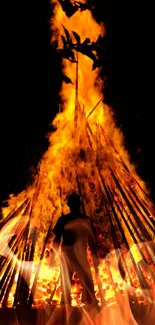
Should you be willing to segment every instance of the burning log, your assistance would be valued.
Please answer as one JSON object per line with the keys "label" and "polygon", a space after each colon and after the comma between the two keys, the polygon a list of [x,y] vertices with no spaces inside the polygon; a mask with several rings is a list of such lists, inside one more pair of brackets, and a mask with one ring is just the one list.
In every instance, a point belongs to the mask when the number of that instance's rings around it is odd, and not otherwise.
{"label": "burning log", "polygon": [[116,176],[111,167],[110,166],[110,170],[113,178],[114,179],[117,186],[120,191],[120,192],[122,195],[122,196],[126,202],[128,207],[129,207],[129,208],[137,223],[137,224],[141,231],[143,236],[143,240],[148,240],[148,241],[152,240],[152,239],[149,234],[145,227],[141,222],[131,203],[130,202],[120,184],[120,183],[116,177]]}
{"label": "burning log", "polygon": [[[17,260],[20,256],[20,252],[22,245],[22,240],[24,236],[25,231],[22,226],[20,222],[16,228],[15,233],[8,244],[11,250],[11,254],[9,254],[7,258],[4,258],[1,267],[1,274],[3,271],[3,275],[1,279],[1,290],[0,299],[3,305],[6,306],[7,304],[8,297],[11,289],[14,282],[15,275],[18,269],[18,262],[16,262],[14,267],[14,257],[16,256]],[[24,210],[21,217],[26,217],[30,210],[30,205],[28,200],[22,207],[22,208],[18,209],[18,214],[22,210],[24,205]],[[17,216],[17,210],[13,215],[10,215],[9,219],[14,217],[16,212]],[[26,231],[29,231],[27,230],[29,227],[29,222],[26,227]],[[7,247],[7,242],[6,245]]]}
{"label": "burning log", "polygon": [[[23,234],[23,229],[24,221],[26,224],[27,220],[23,220],[23,226],[21,223],[22,221],[22,219],[21,220],[21,222],[17,223],[17,227],[15,224],[15,229],[13,233],[12,234],[12,238],[9,243],[9,246],[12,251],[16,250],[16,248],[19,243],[20,239]],[[30,207],[30,203],[28,200],[26,205],[26,202],[24,205],[24,211],[22,213],[21,218],[23,218],[27,218],[27,215],[29,215]],[[0,268],[0,272],[7,261],[9,260],[9,256],[8,258],[2,257],[0,257],[1,264]],[[4,248],[7,248],[8,244],[7,242],[5,243],[4,244]],[[22,210],[20,206],[20,210],[18,210],[18,213]],[[10,218],[12,219],[13,217],[11,214]],[[17,212],[16,211],[16,216],[18,216]],[[14,216],[15,218],[15,215]]]}
{"label": "burning log", "polygon": [[[153,264],[155,264],[154,261],[154,250],[155,250],[153,242],[152,244],[152,239],[148,232],[144,227],[141,222],[138,216],[135,211],[135,213],[133,214],[138,226],[142,233],[142,236],[145,236],[143,237],[139,237],[140,241],[144,243],[143,246],[145,246],[145,251],[150,259],[151,259]],[[121,193],[127,201],[128,202],[129,202],[126,195],[121,186],[119,182],[120,189],[121,191]],[[141,254],[143,259],[147,264],[148,262],[144,255],[142,251],[140,252]],[[145,244],[146,238],[148,242],[148,245],[150,248],[152,252],[152,255],[151,253],[148,249],[147,244]],[[133,212],[133,208],[131,204],[130,203],[128,204],[130,209],[132,208],[132,212]],[[151,271],[151,277],[154,279],[153,273]],[[141,212],[138,206],[136,204],[136,208],[137,206],[139,212],[141,213]],[[136,233],[138,234],[138,233],[135,226],[134,228]],[[115,180],[117,183],[118,184],[116,176],[115,175]],[[127,222],[126,225],[129,230]],[[130,198],[130,193],[128,193],[129,195]],[[132,236],[131,230],[130,233]],[[137,204],[135,202],[135,201],[133,203]],[[132,225],[133,227],[133,222]],[[143,217],[143,214],[142,215]]]}
{"label": "burning log", "polygon": [[[137,211],[145,222],[145,224],[149,227],[152,232],[154,232],[154,230],[152,226],[151,224],[150,226],[150,224],[145,216],[142,212],[140,208],[141,208],[141,204],[140,206],[138,206],[138,202],[136,202],[136,195],[132,196],[130,192],[126,190],[129,198],[131,202]],[[150,238],[152,239],[150,235],[149,234],[149,238]]]}
{"label": "burning log", "polygon": [[[111,213],[105,201],[105,203],[106,209],[109,219],[111,227],[111,232],[112,238],[114,245],[114,246],[116,250],[116,254],[118,262],[118,263],[122,277],[122,278],[126,278],[128,276],[130,283],[133,287],[133,283],[128,266],[126,263],[126,262],[122,253],[121,245],[120,244],[117,238],[114,225],[113,223],[113,219],[111,215]],[[124,268],[123,267],[121,260],[123,260]],[[101,188],[102,197],[103,195],[102,189]],[[101,177],[101,181],[103,181],[102,179]],[[121,259],[120,257],[121,255]]]}
{"label": "burning log", "polygon": [[[148,199],[146,204],[146,201],[143,201],[143,204],[139,197],[138,197],[135,192],[136,198],[145,210],[146,214],[148,213],[147,208],[146,210],[145,206],[148,202],[151,202],[152,205],[151,206],[155,212],[155,204],[153,200],[151,198],[146,192],[135,178],[131,173],[127,165],[124,161],[115,147],[113,141],[109,138],[107,134],[101,125],[100,124],[100,129],[103,135],[108,146],[110,145],[112,147],[119,158],[120,161],[125,170],[125,171],[130,178],[132,179],[142,192],[147,198]],[[130,186],[130,191],[134,191],[133,190]]]}
{"label": "burning log", "polygon": [[[120,161],[120,162],[124,168],[125,173],[130,177],[130,179],[134,181],[134,182],[139,188],[143,194],[147,197],[147,201],[145,201],[144,202],[142,198],[139,198],[137,195],[137,199],[141,205],[142,205],[145,210],[146,213],[148,213],[147,209],[145,208],[146,207],[149,201],[152,204],[151,207],[155,212],[155,204],[151,198],[147,193],[142,187],[132,174],[129,169],[127,165],[124,161],[120,155],[113,142],[109,137],[101,125],[99,125],[99,129],[101,130],[101,133],[103,136],[107,145],[108,146],[109,146],[113,149]],[[130,190],[132,191],[133,190],[130,186]],[[142,204],[142,200],[143,202]],[[128,185],[129,187],[129,184]]]}
{"label": "burning log", "polygon": [[77,53],[76,72],[76,81],[75,96],[75,108],[74,119],[74,123],[75,129],[77,128],[78,118],[78,105],[79,107],[78,98],[78,53]]}
{"label": "burning log", "polygon": [[[10,240],[7,245],[12,249],[13,249],[13,247],[17,244],[15,244],[17,240],[17,238],[14,234]],[[1,256],[0,259],[0,274],[4,266],[7,261],[7,258],[5,256]],[[6,243],[5,246],[6,248]]]}
{"label": "burning log", "polygon": [[14,235],[10,241],[9,245],[12,253],[14,254],[12,255],[12,254],[10,255],[6,258],[4,260],[1,266],[1,270],[0,268],[1,273],[5,271],[4,270],[8,265],[10,262],[11,261],[13,260],[13,255],[16,254],[18,250],[20,243],[20,241],[23,235],[23,232],[21,232],[19,236],[15,235]]}
{"label": "burning log", "polygon": [[[142,213],[141,209],[143,209],[143,210],[148,217],[150,217],[150,213],[148,210],[148,206],[146,209],[146,202],[144,202],[140,196],[139,198],[135,191],[130,185],[131,184],[126,181],[126,182],[128,189],[128,195],[133,203],[137,206],[136,207],[141,214],[145,220],[146,224],[150,227],[151,231],[154,232],[154,226],[153,217],[151,220],[146,218],[144,214]],[[116,149],[113,143],[104,130],[101,125],[100,128],[107,144],[108,145],[110,145],[114,150],[119,158],[120,161],[123,167],[125,172],[132,181],[139,187],[143,194],[145,194],[149,200],[149,201],[153,203],[153,202],[137,181],[133,176],[125,163],[119,153]],[[153,208],[154,210],[154,206],[153,204]],[[152,225],[150,224],[151,222],[152,224]],[[139,202],[139,207],[138,205]],[[135,201],[134,199],[135,197]],[[136,202],[137,200],[137,204]],[[125,178],[126,180],[126,177]]]}
{"label": "burning log", "polygon": [[[153,228],[149,223],[146,218],[141,211],[139,207],[135,201],[134,201],[129,192],[128,193],[129,199],[130,197],[132,201],[136,208],[139,212],[143,219],[144,222],[145,220],[145,224],[149,226],[150,230],[152,230],[153,233]],[[151,241],[148,241],[148,244],[152,252],[152,256],[150,253],[147,248],[147,247],[146,245],[146,250],[148,254],[148,255],[151,259],[153,263],[154,262],[155,246],[152,241],[153,237],[152,235],[151,237]],[[141,241],[143,241],[142,239]]]}
{"label": "burning log", "polygon": [[35,293],[37,282],[38,280],[41,267],[43,258],[44,256],[46,246],[49,239],[51,235],[51,231],[52,227],[51,221],[50,223],[47,234],[45,238],[42,251],[40,256],[40,260],[35,276],[31,290],[31,292],[28,299],[28,306],[30,307],[32,306]]}
{"label": "burning log", "polygon": [[30,223],[29,225],[29,222],[24,232],[21,244],[20,255],[21,264],[20,267],[18,279],[16,289],[14,300],[14,306],[15,308],[18,304],[22,304],[27,302],[27,299],[29,290],[27,285],[23,276],[24,276],[24,261],[27,259],[25,258],[26,252],[27,242],[29,230]]}
{"label": "burning log", "polygon": [[29,265],[29,270],[26,275],[26,280],[29,287],[30,285],[31,276],[32,272],[33,264],[32,262],[34,261],[34,255],[37,239],[37,228],[34,228],[32,235],[31,233],[31,238],[28,240],[30,241],[28,253],[30,254],[27,257],[26,255],[26,260],[31,262],[30,267]]}
{"label": "burning log", "polygon": [[52,292],[50,296],[47,300],[48,305],[50,305],[52,301],[57,289],[59,285],[60,280],[59,277],[56,283],[55,282],[54,290]]}
{"label": "burning log", "polygon": [[9,221],[15,217],[19,215],[20,211],[21,213],[23,209],[26,209],[30,202],[30,201],[29,197],[24,200],[24,201],[18,208],[14,208],[8,215],[8,216],[3,219],[0,223],[0,231],[4,225]]}
{"label": "burning log", "polygon": [[[17,209],[13,209],[13,211],[9,214],[8,215],[0,224],[0,232],[2,229],[9,221],[17,216],[18,216],[18,215],[24,208],[24,212],[22,213],[23,217],[26,211],[27,213],[27,209],[29,206],[29,199],[26,199]],[[6,257],[2,256],[0,256],[0,273],[3,267],[6,262]],[[12,237],[12,239],[10,241],[9,245],[11,249],[12,249],[15,244],[16,246],[16,243],[14,243],[14,238],[16,237]],[[6,248],[7,244],[7,243],[5,244],[4,242],[4,248]],[[18,229],[17,230],[18,232]]]}
{"label": "burning log", "polygon": [[[152,230],[154,232],[153,220],[150,219],[150,213],[147,209],[144,204],[140,199],[137,194],[131,186],[130,187],[128,183],[127,185],[129,190],[135,199],[139,204],[148,218],[148,220],[144,215],[145,220],[147,224],[150,228],[150,230]],[[151,223],[152,221],[152,225]]]}
{"label": "burning log", "polygon": [[130,247],[127,240],[123,230],[120,222],[114,207],[113,203],[109,190],[104,181],[102,175],[101,176],[102,184],[103,184],[106,194],[109,200],[110,205],[115,219],[116,221],[121,234],[124,242],[128,251],[137,276],[141,287],[144,288],[148,287],[146,283],[145,279],[142,273],[140,268],[138,268],[136,264],[133,256],[130,250]]}
{"label": "burning log", "polygon": [[0,293],[0,300],[1,304],[4,298],[4,295],[7,288],[8,286],[10,276],[11,278],[12,272],[12,263],[10,262],[5,271],[1,280],[1,284],[0,288],[1,286]]}
{"label": "burning log", "polygon": [[[14,258],[14,257],[16,253],[19,258],[20,254],[20,238],[22,238],[22,236],[20,236],[16,242],[19,245],[14,245],[12,252],[13,254],[7,258],[6,262],[3,267],[2,272],[3,270],[3,275],[0,282],[0,289],[1,287],[0,294],[0,299],[1,303],[3,302],[3,304],[6,303],[7,297],[9,294],[9,287],[10,289],[12,285],[12,281],[14,281],[13,276],[14,274],[14,277],[16,272],[17,272],[16,266],[17,266],[17,262],[16,264],[15,268],[14,266],[14,270],[13,272]],[[14,243],[15,243],[15,239],[17,238],[14,238]],[[5,298],[5,294],[7,295]],[[4,302],[2,301],[4,300]]]}
{"label": "burning log", "polygon": [[93,108],[88,114],[86,118],[88,119],[93,113],[102,101],[103,101],[104,97],[102,96],[95,106]]}
{"label": "burning log", "polygon": [[[130,221],[133,227],[134,231],[134,233],[132,231],[130,227],[121,210],[120,209],[120,208],[117,202],[115,202],[115,204],[128,230],[135,243],[137,244],[137,248],[142,258],[145,263],[145,265],[148,265],[148,260],[150,257],[154,265],[154,260],[153,260],[151,255],[150,254],[146,243],[144,241],[143,246],[144,247],[146,254],[147,252],[148,258],[146,258],[143,252],[140,248],[138,244],[142,242],[142,240],[139,233],[138,233],[137,229],[134,225],[131,219]],[[150,267],[150,270],[149,268],[151,276],[154,282],[155,279],[155,276]],[[135,238],[134,234],[135,233],[138,235],[139,241]],[[114,197],[112,193],[109,188],[110,193],[114,200]]]}
{"label": "burning log", "polygon": [[[7,283],[6,290],[5,289],[4,295],[2,292],[1,301],[2,307],[4,307],[4,308],[8,307],[8,301],[9,295],[13,286],[15,279],[15,278],[17,271],[18,266],[17,263],[16,263],[14,267],[13,269],[12,267],[12,272],[10,273],[12,273],[9,278]],[[17,258],[19,257],[17,254]]]}

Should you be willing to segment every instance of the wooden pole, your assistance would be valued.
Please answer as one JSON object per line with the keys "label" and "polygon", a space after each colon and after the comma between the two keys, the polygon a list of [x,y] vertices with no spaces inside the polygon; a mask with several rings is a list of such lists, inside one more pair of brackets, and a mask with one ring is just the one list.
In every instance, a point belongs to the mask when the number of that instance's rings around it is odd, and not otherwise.
{"label": "wooden pole", "polygon": [[78,60],[79,60],[78,56],[78,52],[77,52],[76,67],[76,76],[75,91],[75,108],[74,119],[74,123],[75,131],[78,125],[78,104],[79,106],[78,99],[78,86],[79,88],[78,80],[79,76],[78,75],[78,64],[79,64]]}
{"label": "wooden pole", "polygon": [[42,251],[40,256],[40,260],[36,273],[33,283],[31,290],[30,297],[29,295],[28,302],[28,306],[30,307],[32,306],[35,293],[37,283],[39,276],[40,271],[42,262],[43,259],[46,246],[47,243],[49,238],[50,238],[51,232],[51,226],[52,228],[51,221],[50,223],[47,234],[45,238]]}
{"label": "wooden pole", "polygon": [[[101,174],[101,176],[102,182],[108,199],[114,215],[116,221],[121,234],[124,242],[128,250],[129,255],[131,259],[133,265],[137,276],[141,287],[144,288],[148,288],[148,284],[146,283],[145,279],[141,270],[137,265],[132,254],[127,240],[123,230],[120,222],[116,212],[113,205],[113,202],[110,195],[108,188],[105,183],[103,178]],[[152,297],[151,298],[152,300]]]}
{"label": "wooden pole", "polygon": [[104,98],[104,96],[102,96],[95,106],[93,108],[88,114],[86,117],[88,119],[93,113],[102,101]]}
{"label": "wooden pole", "polygon": [[29,203],[29,198],[30,197],[26,198],[22,204],[17,208],[14,209],[1,221],[0,226],[0,231],[4,225],[9,221],[15,217],[25,208],[26,208]]}

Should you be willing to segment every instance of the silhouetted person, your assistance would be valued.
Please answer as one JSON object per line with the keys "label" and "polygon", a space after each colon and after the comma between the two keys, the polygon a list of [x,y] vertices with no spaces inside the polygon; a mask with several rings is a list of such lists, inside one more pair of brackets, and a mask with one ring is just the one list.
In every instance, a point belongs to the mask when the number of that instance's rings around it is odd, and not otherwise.
{"label": "silhouetted person", "polygon": [[71,304],[71,282],[74,271],[79,278],[82,288],[82,302],[88,304],[97,304],[97,301],[95,297],[94,286],[91,272],[87,257],[87,247],[89,246],[92,256],[95,269],[96,271],[98,268],[97,251],[94,233],[93,225],[90,218],[88,216],[81,213],[80,210],[81,203],[79,195],[73,192],[68,198],[68,202],[67,203],[70,209],[70,213],[67,214],[60,217],[59,218],[53,230],[55,236],[53,244],[53,249],[58,249],[62,240],[61,251],[61,287],[62,291],[61,304]]}

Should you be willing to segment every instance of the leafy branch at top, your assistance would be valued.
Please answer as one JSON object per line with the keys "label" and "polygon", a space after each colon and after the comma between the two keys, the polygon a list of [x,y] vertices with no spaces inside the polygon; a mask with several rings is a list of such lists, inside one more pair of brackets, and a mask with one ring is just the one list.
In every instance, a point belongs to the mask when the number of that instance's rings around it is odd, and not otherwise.
{"label": "leafy branch at top", "polygon": [[61,5],[63,10],[66,14],[69,19],[72,15],[73,15],[78,11],[83,11],[88,9],[89,10],[93,10],[94,6],[94,0],[87,0],[86,3],[84,3],[77,1],[71,2],[73,1],[67,0],[59,0],[59,2]]}
{"label": "leafy branch at top", "polygon": [[[64,35],[61,35],[61,38],[63,46],[62,48],[58,48],[58,41],[56,40],[52,45],[56,48],[57,52],[62,58],[67,59],[75,64],[76,60],[75,55],[75,51],[79,52],[85,55],[91,59],[92,59],[93,63],[92,70],[94,70],[98,67],[102,67],[101,53],[102,55],[102,60],[104,57],[106,52],[105,49],[105,40],[102,35],[99,35],[99,36],[96,42],[92,42],[91,43],[90,38],[86,38],[82,43],[80,36],[74,31],[73,30],[71,35],[68,30],[63,26],[64,31]],[[76,43],[74,42],[72,41],[76,41]]]}

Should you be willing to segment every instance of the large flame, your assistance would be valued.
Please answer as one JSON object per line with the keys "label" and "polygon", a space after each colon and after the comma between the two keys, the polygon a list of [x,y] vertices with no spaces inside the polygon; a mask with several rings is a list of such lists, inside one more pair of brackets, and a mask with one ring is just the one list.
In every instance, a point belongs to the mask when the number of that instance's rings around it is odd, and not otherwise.
{"label": "large flame", "polygon": [[[78,162],[78,153],[80,149],[88,149],[88,140],[83,132],[83,138],[79,140],[79,134],[84,130],[86,121],[80,120],[80,129],[75,130],[74,126],[75,108],[76,92],[75,88],[76,80],[76,64],[72,63],[67,60],[63,60],[63,72],[72,79],[73,84],[62,84],[60,95],[62,99],[61,112],[57,114],[53,122],[52,122],[56,130],[49,135],[49,147],[39,164],[38,169],[38,174],[34,183],[17,196],[10,195],[8,202],[8,207],[3,208],[2,211],[4,217],[14,209],[18,208],[25,198],[30,197],[33,201],[33,215],[39,226],[40,220],[43,227],[45,226],[47,220],[49,220],[49,216],[53,216],[53,222],[55,223],[59,215],[67,210],[65,199],[66,195],[73,190],[77,190],[77,186],[75,177],[76,163],[78,164],[79,170],[87,167],[88,175],[96,164],[96,158],[91,150],[87,150],[87,160],[83,162]],[[99,69],[92,70],[92,60],[85,55],[79,54],[78,59],[78,100],[85,115],[87,116],[99,101],[101,102],[88,119],[89,124],[92,130],[96,131],[98,124],[102,125],[106,130],[110,139],[113,141],[114,145],[134,176],[141,186],[145,189],[145,184],[136,173],[135,168],[130,162],[129,154],[124,147],[123,140],[123,136],[120,130],[116,127],[111,108],[104,104],[101,100],[102,97],[103,83],[99,76]],[[92,41],[96,41],[100,33],[105,36],[105,31],[104,24],[98,24],[94,19],[89,9],[82,12],[77,12],[69,19],[65,14],[57,0],[52,0],[55,5],[54,10],[54,16],[51,20],[51,28],[53,32],[53,40],[57,37],[59,40],[59,35],[64,33],[63,29],[63,25],[70,31],[76,31],[80,36],[82,41],[88,36]],[[107,163],[113,163],[118,154],[107,145],[102,153],[105,165],[105,175],[107,172]],[[63,191],[60,198],[60,192],[63,186]]]}

